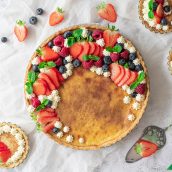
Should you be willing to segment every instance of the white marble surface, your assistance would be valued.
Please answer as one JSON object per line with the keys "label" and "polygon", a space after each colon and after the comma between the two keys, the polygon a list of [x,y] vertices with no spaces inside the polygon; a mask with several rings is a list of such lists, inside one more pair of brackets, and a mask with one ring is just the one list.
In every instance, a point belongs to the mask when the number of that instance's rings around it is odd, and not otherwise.
{"label": "white marble surface", "polygon": [[[29,137],[31,150],[28,157],[23,164],[16,168],[8,171],[21,172],[45,172],[49,171],[54,172],[122,172],[130,171],[135,172],[165,172],[167,167],[172,163],[172,128],[167,133],[167,145],[160,151],[156,155],[133,164],[129,164],[125,163],[125,157],[126,153],[140,135],[143,129],[149,125],[154,124],[163,127],[172,122],[172,94],[171,90],[172,80],[167,68],[167,57],[172,41],[172,34],[162,35],[152,33],[146,29],[144,27],[139,20],[137,10],[138,0],[130,0],[110,1],[115,3],[118,15],[118,20],[117,25],[122,33],[130,39],[140,51],[147,65],[149,73],[151,86],[151,94],[149,104],[145,113],[140,123],[134,131],[121,141],[110,147],[95,151],[78,151],[58,145],[41,133],[36,133],[34,124],[27,113],[23,96],[23,83],[25,70],[29,59],[33,52],[43,39],[50,35],[59,29],[70,25],[84,23],[100,23],[101,20],[97,17],[95,7],[101,1],[97,0],[56,0],[28,0],[0,0],[0,36],[7,36],[9,40],[6,44],[0,43],[0,121],[8,121],[16,123],[25,130]],[[29,35],[27,40],[23,43],[19,43],[14,36],[13,31],[14,22],[19,18],[26,20],[29,30]],[[48,26],[48,14],[58,6],[63,7],[66,12],[66,17],[63,23],[57,26],[53,27]],[[35,14],[35,9],[41,7],[46,11],[44,15],[38,17],[38,24],[32,27],[28,22],[29,17]],[[5,172],[8,170],[0,170],[1,172]],[[102,24],[106,24],[104,21]]]}

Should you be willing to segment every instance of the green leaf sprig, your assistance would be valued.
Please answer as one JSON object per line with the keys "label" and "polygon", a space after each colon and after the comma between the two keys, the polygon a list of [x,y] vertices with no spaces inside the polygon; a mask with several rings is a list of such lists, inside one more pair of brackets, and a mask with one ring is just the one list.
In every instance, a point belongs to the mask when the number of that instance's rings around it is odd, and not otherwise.
{"label": "green leaf sprig", "polygon": [[108,29],[112,31],[119,31],[119,29],[115,27],[117,26],[108,24]]}
{"label": "green leaf sprig", "polygon": [[94,61],[98,61],[100,58],[98,56],[92,55],[83,55],[82,58],[84,61],[93,60]]}
{"label": "green leaf sprig", "polygon": [[42,103],[36,108],[36,111],[39,111],[45,108],[46,108],[46,107],[49,102],[49,100],[48,99],[44,99]]}
{"label": "green leaf sprig", "polygon": [[122,51],[122,46],[118,45],[113,46],[115,47],[106,47],[106,50],[110,52],[114,52],[119,53]]}
{"label": "green leaf sprig", "polygon": [[38,69],[45,68],[52,68],[56,66],[56,65],[53,61],[50,61],[46,62],[41,62],[38,67],[40,68]]}
{"label": "green leaf sprig", "polygon": [[153,5],[153,0],[150,0],[148,4],[149,9],[148,16],[151,20],[152,19],[154,18]]}
{"label": "green leaf sprig", "polygon": [[36,125],[36,129],[38,132],[42,131],[42,127],[41,124],[36,120],[38,119],[37,116],[38,115],[32,114],[31,117],[33,121],[34,121]]}

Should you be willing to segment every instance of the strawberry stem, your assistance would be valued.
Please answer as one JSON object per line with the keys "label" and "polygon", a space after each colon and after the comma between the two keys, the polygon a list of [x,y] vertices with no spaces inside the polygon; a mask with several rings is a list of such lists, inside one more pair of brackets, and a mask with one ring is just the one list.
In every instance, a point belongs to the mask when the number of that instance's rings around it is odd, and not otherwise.
{"label": "strawberry stem", "polygon": [[43,53],[41,49],[42,48],[38,48],[37,50],[36,48],[36,52],[41,56],[43,55]]}
{"label": "strawberry stem", "polygon": [[25,25],[25,21],[23,21],[19,19],[19,20],[16,21],[17,24],[21,26],[24,26]]}
{"label": "strawberry stem", "polygon": [[106,3],[104,2],[100,3],[96,8],[97,10],[104,9],[106,7]]}
{"label": "strawberry stem", "polygon": [[58,8],[57,6],[56,11],[60,13],[64,13],[63,9],[59,7]]}

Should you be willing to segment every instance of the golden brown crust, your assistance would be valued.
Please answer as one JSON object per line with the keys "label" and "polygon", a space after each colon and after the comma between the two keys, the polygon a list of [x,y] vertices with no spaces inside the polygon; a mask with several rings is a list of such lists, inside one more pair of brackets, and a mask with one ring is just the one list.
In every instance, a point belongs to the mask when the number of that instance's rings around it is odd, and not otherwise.
{"label": "golden brown crust", "polygon": [[144,0],[139,0],[139,7],[138,5],[139,13],[139,17],[142,22],[143,25],[148,29],[153,32],[157,33],[161,33],[162,34],[172,32],[172,26],[169,26],[169,29],[167,31],[161,30],[163,29],[159,30],[154,27],[150,27],[147,21],[144,20],[142,11],[143,7]]}
{"label": "golden brown crust", "polygon": [[[150,92],[149,91],[149,80],[147,75],[146,79],[147,87],[147,92],[145,96],[145,100],[142,105],[142,108],[140,112],[140,116],[139,114],[133,123],[132,121],[132,123],[126,132],[122,133],[120,133],[119,137],[115,139],[109,140],[100,145],[82,146],[73,145],[71,142],[70,144],[65,142],[64,140],[56,139],[52,134],[46,133],[47,135],[58,143],[75,149],[86,150],[95,150],[104,147],[109,146],[115,143],[120,140],[124,137],[131,132],[131,131],[139,122],[144,112],[147,105],[148,100]],[[81,27],[84,27],[88,29],[98,29],[107,30],[107,27],[102,26],[93,24],[95,25],[78,25],[63,29],[62,30],[57,32],[53,35],[51,36],[43,42],[40,46],[41,47],[45,46],[51,39],[58,35],[63,33],[68,30],[74,30]],[[27,68],[25,78],[25,83],[27,79],[27,77],[28,71],[29,71],[31,67],[31,63],[32,59],[36,56],[36,53],[34,53],[31,59]],[[147,74],[147,69],[141,56],[139,52],[137,50],[137,53],[146,74]],[[27,105],[29,103],[25,96],[26,101]]]}
{"label": "golden brown crust", "polygon": [[170,63],[172,60],[172,50],[170,50],[168,58],[168,62],[167,65],[168,63],[168,68],[171,74],[172,74],[172,68],[170,64]]}
{"label": "golden brown crust", "polygon": [[26,158],[29,151],[29,145],[28,138],[22,129],[15,124],[3,122],[1,124],[0,122],[0,127],[6,125],[10,126],[14,128],[22,135],[24,139],[26,144],[25,145],[25,150],[22,156],[17,162],[10,164],[6,164],[4,165],[0,164],[0,168],[13,168],[20,165]]}

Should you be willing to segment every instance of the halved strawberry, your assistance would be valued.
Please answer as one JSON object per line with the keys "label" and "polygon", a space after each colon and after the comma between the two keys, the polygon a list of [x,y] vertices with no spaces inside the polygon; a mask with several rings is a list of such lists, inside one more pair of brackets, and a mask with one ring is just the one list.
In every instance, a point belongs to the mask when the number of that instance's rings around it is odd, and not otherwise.
{"label": "halved strawberry", "polygon": [[154,20],[156,24],[160,24],[161,22],[161,18],[159,17],[158,16],[155,12],[154,15]]}
{"label": "halved strawberry", "polygon": [[48,88],[47,84],[45,84],[45,81],[41,79],[38,79],[34,82],[33,87],[33,91],[37,96],[41,95],[45,95]]}
{"label": "halved strawberry", "polygon": [[47,70],[46,73],[51,79],[56,87],[58,89],[60,86],[59,80],[57,74],[57,69],[55,68],[51,68]]}
{"label": "halved strawberry", "polygon": [[56,72],[59,82],[60,80],[60,83],[63,83],[64,81],[64,79],[61,73],[55,68],[52,69]]}
{"label": "halved strawberry", "polygon": [[58,24],[63,21],[64,17],[64,11],[62,10],[63,9],[58,7],[56,10],[57,11],[52,12],[50,15],[49,20],[49,24],[50,26],[54,26],[54,25]]}
{"label": "halved strawberry", "polygon": [[78,43],[73,44],[70,48],[69,50],[72,57],[74,58],[78,58],[78,57],[81,53],[83,51],[83,47],[81,43],[80,45],[80,42],[76,42]]}
{"label": "halved strawberry", "polygon": [[17,19],[16,24],[14,28],[14,32],[18,40],[18,41],[22,42],[26,39],[28,32],[26,25],[25,27],[25,22],[20,20],[18,20]]}
{"label": "halved strawberry", "polygon": [[46,81],[51,91],[56,89],[56,88],[53,82],[50,77],[46,74],[44,73],[40,73],[38,76],[38,78],[43,79]]}
{"label": "halved strawberry", "polygon": [[105,41],[105,47],[112,47],[117,43],[117,39],[121,36],[118,32],[109,30],[105,30],[103,33],[104,43]]}
{"label": "halved strawberry", "polygon": [[112,81],[115,81],[118,76],[119,76],[121,72],[120,65],[119,65],[116,63],[112,63],[110,66],[111,77]]}
{"label": "halved strawberry", "polygon": [[52,95],[51,94],[51,92],[49,88],[46,90],[46,94],[45,92],[46,96]]}
{"label": "halved strawberry", "polygon": [[40,110],[42,111],[38,112],[37,116],[38,114],[38,117],[56,117],[58,115],[54,112],[50,112],[46,110]]}
{"label": "halved strawberry", "polygon": [[0,159],[3,163],[7,162],[7,161],[11,156],[12,154],[10,150],[7,146],[7,145],[2,142],[0,142]]}
{"label": "halved strawberry", "polygon": [[51,112],[55,112],[55,110],[51,108],[45,108],[44,111]]}
{"label": "halved strawberry", "polygon": [[53,51],[50,47],[46,46],[41,48],[40,48],[35,51],[40,55],[42,60],[45,61],[57,60],[60,56],[59,54]]}
{"label": "halved strawberry", "polygon": [[100,17],[111,22],[115,22],[117,18],[117,15],[115,9],[113,5],[109,3],[107,4],[104,2],[102,2],[98,7],[97,5],[98,14]]}
{"label": "halved strawberry", "polygon": [[100,46],[98,44],[94,43],[96,47],[94,53],[92,53],[96,56],[98,56],[100,52]]}
{"label": "halved strawberry", "polygon": [[54,127],[55,122],[58,121],[59,121],[59,119],[55,119],[55,120],[51,122],[45,126],[43,127],[43,131],[46,133],[53,129]]}
{"label": "halved strawberry", "polygon": [[129,69],[125,68],[124,71],[125,69],[125,74],[123,78],[118,84],[118,86],[123,86],[130,77],[131,73]]}
{"label": "halved strawberry", "polygon": [[159,4],[156,10],[156,13],[158,17],[162,18],[164,15],[163,5],[161,4]]}
{"label": "halved strawberry", "polygon": [[122,66],[120,66],[120,74],[114,81],[114,82],[117,86],[121,80],[122,80],[125,75],[125,68]]}
{"label": "halved strawberry", "polygon": [[89,42],[90,45],[90,49],[88,54],[91,55],[94,53],[96,47],[94,43],[93,42]]}
{"label": "halved strawberry", "polygon": [[84,56],[82,55],[88,55],[89,50],[90,48],[90,44],[87,42],[82,42],[81,44],[83,47],[83,49],[81,53],[78,58],[80,61],[83,61],[82,57]]}
{"label": "halved strawberry", "polygon": [[137,72],[135,72],[131,71],[131,73],[130,77],[126,82],[126,83],[123,84],[130,85],[136,80],[138,75]]}
{"label": "halved strawberry", "polygon": [[58,120],[58,117],[54,116],[56,117],[51,117],[53,116],[49,117],[42,116],[38,118],[38,121],[40,124],[44,124],[45,125],[55,120]]}

